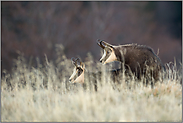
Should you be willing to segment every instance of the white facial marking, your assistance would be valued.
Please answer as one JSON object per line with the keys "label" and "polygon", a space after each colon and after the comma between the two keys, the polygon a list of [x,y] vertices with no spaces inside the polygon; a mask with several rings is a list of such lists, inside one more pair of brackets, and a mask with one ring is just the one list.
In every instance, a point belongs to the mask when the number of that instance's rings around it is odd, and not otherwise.
{"label": "white facial marking", "polygon": [[73,79],[73,77],[77,74],[78,70],[75,69],[77,68],[74,68],[73,73],[69,79],[70,80],[72,81],[70,82],[74,81],[70,79]]}
{"label": "white facial marking", "polygon": [[81,75],[74,80],[74,83],[84,83],[84,70]]}
{"label": "white facial marking", "polygon": [[[100,60],[100,61],[106,57],[106,51],[104,49],[104,53],[101,59]],[[102,62],[103,64],[103,61]]]}
{"label": "white facial marking", "polygon": [[78,77],[74,80],[74,78],[78,73],[79,70],[75,68],[74,67],[73,73],[70,78],[69,77],[70,82],[75,83],[84,83],[84,70],[80,76],[76,76]]}
{"label": "white facial marking", "polygon": [[104,63],[104,64],[112,62],[117,60],[117,58],[115,54],[113,49],[111,49],[112,51],[110,55],[106,60]]}

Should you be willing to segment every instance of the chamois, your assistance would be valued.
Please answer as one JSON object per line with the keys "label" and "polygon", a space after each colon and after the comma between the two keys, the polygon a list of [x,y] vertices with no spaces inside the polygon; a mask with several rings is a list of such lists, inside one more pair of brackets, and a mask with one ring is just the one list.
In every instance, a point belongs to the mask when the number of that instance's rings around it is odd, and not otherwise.
{"label": "chamois", "polygon": [[[85,65],[77,56],[76,58],[72,57],[71,60],[73,65],[75,66],[72,74],[69,79],[69,82],[74,83],[80,83],[86,90],[86,82],[85,84],[86,75],[89,79],[91,85],[92,82],[92,86],[93,84],[96,92],[97,90],[97,77],[99,81],[101,81],[101,77],[103,73],[101,71],[95,72],[97,73],[91,72],[86,71],[85,66]],[[110,76],[110,77],[112,81],[113,82],[118,84],[118,77],[121,70],[119,69],[115,69],[117,70],[111,70],[106,73],[111,75]]]}
{"label": "chamois", "polygon": [[[115,46],[108,43],[103,40],[98,39],[97,42],[97,43],[104,51],[104,53],[100,61],[103,64],[109,63],[114,61],[118,61],[122,63],[120,64],[123,64],[125,69],[125,73],[127,73],[130,71],[139,79],[141,79],[143,77],[150,77],[152,80],[152,77],[155,81],[155,82],[159,80],[160,78],[160,72],[162,72],[165,68],[160,59],[154,52],[150,47],[143,45],[131,44],[121,45]],[[122,68],[122,65],[121,66]],[[152,86],[152,83],[151,84]]]}

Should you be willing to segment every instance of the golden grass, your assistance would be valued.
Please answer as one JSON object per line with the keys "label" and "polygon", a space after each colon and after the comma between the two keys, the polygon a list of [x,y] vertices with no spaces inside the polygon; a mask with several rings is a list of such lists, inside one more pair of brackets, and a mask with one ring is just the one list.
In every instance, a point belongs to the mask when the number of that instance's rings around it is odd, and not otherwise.
{"label": "golden grass", "polygon": [[[97,93],[89,89],[85,90],[79,85],[69,83],[68,79],[72,72],[73,66],[70,60],[63,54],[57,54],[61,56],[57,58],[56,66],[51,62],[46,59],[47,63],[44,67],[39,64],[37,68],[29,67],[25,62],[24,58],[22,57],[15,61],[16,65],[12,74],[5,73],[5,75],[2,79],[1,86],[1,121],[4,122],[55,122],[71,121],[69,122],[80,121],[121,121],[132,122],[139,121],[143,122],[154,121],[171,122],[182,121],[182,87],[179,82],[182,78],[182,73],[176,69],[166,71],[168,74],[163,81],[163,83],[158,82],[152,90],[149,86],[145,87],[139,84],[133,88],[129,89],[124,79],[122,84],[118,87],[119,90],[113,88],[110,83],[105,82],[105,85],[99,87]],[[102,66],[98,63],[96,63],[96,68],[91,67],[92,62],[86,61],[87,69],[89,71],[100,69],[104,71],[104,65]],[[102,81],[108,81],[107,78],[103,77]],[[136,83],[135,79],[130,82]],[[92,59],[89,54],[88,59]],[[47,87],[43,86],[47,83]]]}

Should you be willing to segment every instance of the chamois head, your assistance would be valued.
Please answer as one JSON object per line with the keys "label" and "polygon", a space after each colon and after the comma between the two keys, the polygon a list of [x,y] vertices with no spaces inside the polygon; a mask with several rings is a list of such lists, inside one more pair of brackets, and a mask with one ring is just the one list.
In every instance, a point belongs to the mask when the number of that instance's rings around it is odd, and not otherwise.
{"label": "chamois head", "polygon": [[76,58],[72,57],[71,59],[72,63],[75,67],[74,68],[73,73],[69,79],[70,82],[73,83],[82,83],[80,84],[84,83],[84,74],[85,66],[83,62],[81,62],[81,61],[77,56]]}
{"label": "chamois head", "polygon": [[100,58],[100,62],[104,64],[118,60],[117,59],[117,58],[114,51],[114,46],[110,44],[105,42],[105,41],[98,39],[97,43],[104,51],[104,53],[101,59]]}

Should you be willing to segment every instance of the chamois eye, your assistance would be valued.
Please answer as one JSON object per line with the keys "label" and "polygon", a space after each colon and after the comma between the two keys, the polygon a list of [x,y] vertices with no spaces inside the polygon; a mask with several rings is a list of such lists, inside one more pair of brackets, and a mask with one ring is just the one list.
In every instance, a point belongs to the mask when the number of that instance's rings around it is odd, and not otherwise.
{"label": "chamois eye", "polygon": [[108,53],[112,52],[108,50],[107,53]]}

